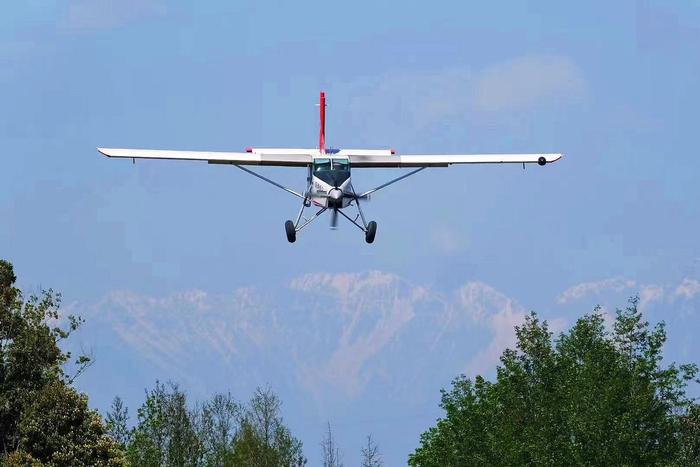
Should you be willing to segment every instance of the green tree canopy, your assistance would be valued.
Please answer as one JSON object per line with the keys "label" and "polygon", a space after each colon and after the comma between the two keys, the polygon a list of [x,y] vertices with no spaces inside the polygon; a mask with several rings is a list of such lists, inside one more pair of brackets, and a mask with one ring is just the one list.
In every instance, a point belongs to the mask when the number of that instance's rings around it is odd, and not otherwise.
{"label": "green tree canopy", "polygon": [[201,446],[200,441],[196,434],[192,412],[188,409],[186,396],[176,385],[171,383],[167,385],[156,383],[156,387],[152,390],[147,392],[146,400],[138,412],[138,423],[131,436],[131,441],[127,449],[127,458],[130,465],[148,467],[172,466],[177,467],[197,466],[201,455]]}
{"label": "green tree canopy", "polygon": [[446,415],[420,437],[420,446],[409,457],[410,466],[531,465],[690,465],[698,463],[697,408],[685,394],[686,384],[698,373],[695,365],[662,364],[662,348],[667,338],[663,323],[652,328],[642,317],[637,299],[632,299],[626,309],[619,310],[611,330],[607,329],[600,309],[579,319],[571,329],[554,340],[548,326],[532,312],[522,326],[516,327],[517,347],[503,352],[494,383],[477,376],[473,381],[463,376],[454,380],[449,391],[442,391],[441,403]]}
{"label": "green tree canopy", "polygon": [[[122,439],[126,440],[127,460],[130,465],[147,467],[176,466],[236,467],[241,466],[274,467],[299,467],[306,464],[301,441],[295,438],[284,424],[280,414],[281,402],[271,390],[258,388],[247,405],[238,404],[229,394],[217,394],[204,403],[190,408],[185,394],[177,385],[156,383],[156,388],[147,392],[146,400],[138,411],[137,425]],[[108,417],[110,429],[118,433],[123,432],[126,409],[117,399]]]}
{"label": "green tree canopy", "polygon": [[244,410],[239,431],[233,442],[233,457],[235,461],[233,465],[253,465],[263,467],[300,467],[306,464],[306,460],[302,452],[302,445],[301,441],[292,436],[291,432],[283,423],[280,413],[281,401],[269,388],[258,388]]}
{"label": "green tree canopy", "polygon": [[[0,461],[15,465],[81,466],[123,465],[123,455],[117,444],[106,434],[104,424],[96,412],[88,408],[86,399],[71,387],[72,380],[88,366],[90,360],[82,355],[75,358],[60,348],[59,344],[78,328],[82,321],[74,316],[62,317],[59,313],[61,296],[50,290],[31,296],[25,300],[22,293],[14,286],[16,278],[10,262],[0,260]],[[76,365],[75,374],[69,376],[63,368],[68,361]]]}
{"label": "green tree canopy", "polygon": [[100,415],[95,411],[88,408],[86,396],[79,394],[72,388],[59,381],[49,384],[36,393],[32,402],[22,413],[20,424],[20,450],[26,451],[35,459],[47,465],[81,467],[104,466],[124,466],[122,451],[113,439],[105,434],[105,428]]}

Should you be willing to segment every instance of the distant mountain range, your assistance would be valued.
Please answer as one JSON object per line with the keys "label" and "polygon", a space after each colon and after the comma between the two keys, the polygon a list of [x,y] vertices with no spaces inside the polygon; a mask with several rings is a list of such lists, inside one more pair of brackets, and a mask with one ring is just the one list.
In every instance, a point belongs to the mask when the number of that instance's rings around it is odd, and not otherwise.
{"label": "distant mountain range", "polygon": [[[84,315],[88,322],[74,343],[93,353],[96,363],[79,383],[90,396],[92,404],[104,410],[113,396],[119,393],[131,405],[133,414],[143,398],[143,389],[161,378],[178,382],[198,401],[218,391],[229,391],[244,400],[256,386],[269,384],[281,397],[289,423],[313,452],[326,419],[336,424],[352,446],[360,444],[363,436],[371,431],[386,448],[405,455],[417,444],[418,436],[438,415],[439,389],[460,373],[492,375],[503,348],[514,345],[514,326],[522,322],[527,309],[494,288],[481,282],[468,282],[454,290],[446,291],[411,283],[394,274],[374,271],[356,274],[311,273],[296,278],[284,285],[262,288],[239,288],[221,296],[194,289],[161,297],[149,297],[126,291],[114,291],[92,305],[73,304],[67,309]],[[700,295],[699,282],[689,278],[674,287],[638,285],[635,281],[615,278],[575,285],[552,299],[556,315],[546,314],[554,333],[564,329],[582,312],[591,311],[596,302],[610,308],[624,305],[626,296],[639,293],[642,307],[648,308],[652,322],[662,318],[670,323],[671,357],[683,361],[689,351],[698,352],[687,322],[698,325],[695,306]]]}

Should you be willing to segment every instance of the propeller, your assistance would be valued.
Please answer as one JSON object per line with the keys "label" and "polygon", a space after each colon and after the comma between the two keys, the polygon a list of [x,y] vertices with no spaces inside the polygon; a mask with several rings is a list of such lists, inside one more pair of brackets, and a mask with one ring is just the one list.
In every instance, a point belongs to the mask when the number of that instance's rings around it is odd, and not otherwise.
{"label": "propeller", "polygon": [[330,228],[335,230],[336,228],[337,230],[338,213],[338,209],[334,207],[331,213],[331,219]]}
{"label": "propeller", "polygon": [[369,201],[370,199],[370,194],[360,195],[359,195],[355,192],[354,188],[351,184],[350,187],[351,193],[349,192],[344,193],[344,196],[348,198],[355,199],[359,201]]}

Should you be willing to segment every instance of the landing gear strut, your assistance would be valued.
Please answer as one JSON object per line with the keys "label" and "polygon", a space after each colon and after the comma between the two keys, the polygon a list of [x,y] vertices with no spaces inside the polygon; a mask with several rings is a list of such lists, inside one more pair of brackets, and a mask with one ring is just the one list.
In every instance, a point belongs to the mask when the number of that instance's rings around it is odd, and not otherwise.
{"label": "landing gear strut", "polygon": [[[364,216],[360,203],[361,196],[358,196],[354,191],[354,189],[351,184],[352,196],[353,200],[350,203],[354,202],[358,210],[358,215],[353,219],[343,212],[344,211],[338,210],[337,212],[347,219],[351,223],[364,232],[366,242],[369,244],[373,243],[376,235],[377,223],[374,221],[367,222]],[[361,218],[361,224],[357,222]]]}
{"label": "landing gear strut", "polygon": [[[234,164],[234,166],[283,190],[303,200],[301,208],[295,221],[287,220],[285,224],[285,231],[288,241],[293,244],[296,240],[296,234],[330,208],[333,209],[331,227],[335,226],[337,214],[341,215],[365,233],[365,239],[368,244],[373,243],[376,235],[377,225],[375,221],[367,222],[360,206],[360,201],[369,199],[369,195],[425,169],[427,167],[421,167],[370,190],[358,195],[350,183],[351,193],[341,191],[336,188],[334,192],[340,193],[340,197],[336,196],[328,196],[334,200],[334,204],[327,207],[311,200],[312,165],[308,165],[307,187],[303,193],[299,193],[255,172],[240,165]],[[358,215],[353,219],[342,211],[342,198],[351,198],[346,207],[354,202],[358,210]],[[303,217],[304,209],[315,205],[321,208],[309,218]],[[540,156],[539,164],[543,165],[547,160]],[[356,221],[361,218],[361,224]],[[336,204],[340,201],[340,205]]]}

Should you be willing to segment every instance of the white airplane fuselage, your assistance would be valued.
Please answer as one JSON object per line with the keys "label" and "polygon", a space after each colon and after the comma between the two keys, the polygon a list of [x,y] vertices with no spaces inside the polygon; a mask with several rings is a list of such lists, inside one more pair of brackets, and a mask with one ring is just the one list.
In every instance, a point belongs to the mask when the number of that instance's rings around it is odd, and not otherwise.
{"label": "white airplane fuselage", "polygon": [[310,183],[308,196],[313,204],[321,207],[342,209],[349,206],[354,197],[354,192],[351,183],[351,169],[347,158],[321,157],[314,158],[313,164],[310,169]]}

